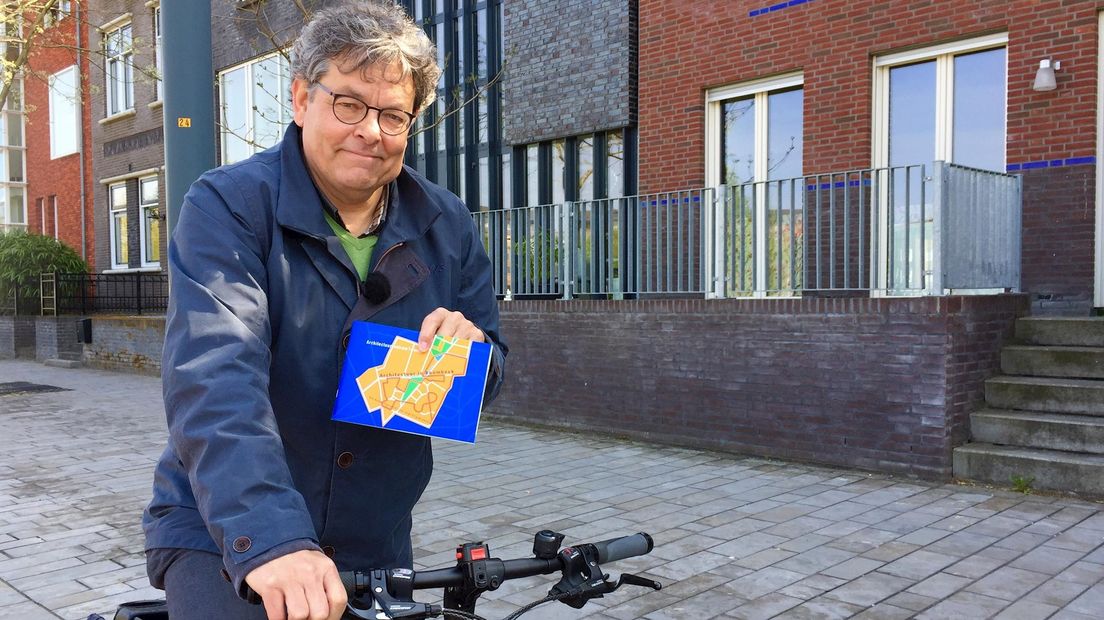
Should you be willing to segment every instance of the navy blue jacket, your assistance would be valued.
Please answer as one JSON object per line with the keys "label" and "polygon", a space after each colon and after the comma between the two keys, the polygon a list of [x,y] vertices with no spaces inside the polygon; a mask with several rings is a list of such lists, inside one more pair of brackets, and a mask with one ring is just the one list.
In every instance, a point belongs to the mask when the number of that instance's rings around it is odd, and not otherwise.
{"label": "navy blue jacket", "polygon": [[267,560],[300,548],[324,548],[342,569],[411,565],[410,513],[431,477],[431,443],[423,437],[330,421],[346,334],[351,320],[369,320],[417,330],[425,316],[438,306],[460,311],[486,334],[495,352],[485,401],[498,393],[506,348],[501,338],[490,264],[468,211],[458,198],[406,167],[390,187],[390,206],[372,258],[372,269],[391,280],[391,297],[373,305],[360,296],[359,278],[340,242],[325,221],[319,195],[303,161],[299,127],[291,125],[280,144],[245,161],[209,171],[193,184],[186,197],[169,248],[170,293],[162,376],[170,441],[156,468],[152,500],[143,517],[147,550],[198,549],[219,553],[239,592],[246,573]]}

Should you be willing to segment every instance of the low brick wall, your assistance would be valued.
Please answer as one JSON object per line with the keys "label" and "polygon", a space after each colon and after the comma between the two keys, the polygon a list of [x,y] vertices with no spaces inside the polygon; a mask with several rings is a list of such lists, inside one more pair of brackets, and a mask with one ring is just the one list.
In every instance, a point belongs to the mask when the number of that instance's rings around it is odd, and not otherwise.
{"label": "low brick wall", "polygon": [[92,342],[84,345],[83,361],[87,366],[153,375],[160,375],[165,321],[163,316],[105,316],[97,315],[92,318]]}
{"label": "low brick wall", "polygon": [[998,373],[1000,348],[1012,334],[1015,319],[1028,313],[1027,295],[893,299],[662,300],[626,301],[514,301],[502,304],[503,331],[511,347],[503,392],[488,410],[489,415],[543,425],[601,432],[682,445],[944,479],[951,476],[951,450],[968,439],[968,414],[983,403],[983,380]]}
{"label": "low brick wall", "polygon": [[82,345],[77,340],[77,317],[69,316],[38,316],[33,318],[36,326],[34,331],[35,343],[34,356],[37,361],[43,362],[49,360],[63,360],[80,361],[82,357]]}
{"label": "low brick wall", "polygon": [[0,316],[0,359],[9,359],[17,357],[33,358],[35,354],[35,338],[36,326],[35,317],[21,316]]}

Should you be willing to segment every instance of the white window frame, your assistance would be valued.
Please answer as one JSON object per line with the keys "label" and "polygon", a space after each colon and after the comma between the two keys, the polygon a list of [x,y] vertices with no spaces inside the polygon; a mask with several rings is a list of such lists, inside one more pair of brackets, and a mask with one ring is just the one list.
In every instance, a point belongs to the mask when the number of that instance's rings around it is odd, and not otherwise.
{"label": "white window frame", "polygon": [[[160,239],[149,239],[147,235],[147,221],[151,218],[160,219],[160,195],[159,191],[160,185],[158,175],[137,178],[139,206],[139,220],[141,263],[142,268],[160,267],[160,261],[148,261],[148,251],[153,243],[160,243]],[[144,185],[151,182],[155,185],[156,194],[152,202],[145,199]],[[154,215],[153,211],[159,212]]]}
{"label": "white window frame", "polygon": [[[126,230],[119,231],[118,215],[122,214],[125,219],[127,216],[128,190],[126,181],[108,185],[108,199],[110,242],[110,260],[112,269],[118,270],[129,268],[128,262],[120,263],[116,260],[118,254],[117,249],[122,248],[126,249],[127,260],[129,261],[128,235]],[[121,207],[114,202],[114,196],[116,188],[122,188],[123,194],[123,203]]]}
{"label": "white window frame", "polygon": [[[725,101],[738,98],[755,97],[755,182],[766,181],[768,176],[768,141],[767,126],[769,122],[767,100],[770,93],[804,86],[803,71],[749,81],[707,90],[705,97],[705,172],[706,186],[714,189],[716,199],[723,199],[724,181],[721,177],[723,137],[721,133],[723,127],[721,104]],[[725,297],[725,281],[719,275],[724,273],[724,252],[718,252],[706,264],[706,281],[712,283],[713,288],[708,297]],[[764,194],[760,192],[754,208],[754,221],[763,224],[757,226],[754,231],[756,247],[767,248],[767,206]],[[754,257],[755,280],[764,289],[754,291],[753,297],[765,297],[768,268],[768,252],[757,252]],[[715,223],[713,210],[705,210],[705,229],[714,231],[713,248],[725,248],[723,227]]]}
{"label": "white window frame", "polygon": [[[105,110],[107,118],[125,114],[134,110],[133,28],[129,13],[106,27],[102,27],[103,35],[103,44],[105,87]],[[117,34],[121,35],[122,29],[130,29],[130,46],[116,56],[109,56],[108,51],[108,40]],[[119,78],[126,84],[123,93],[125,101],[119,102],[113,100],[117,93],[114,86]],[[121,76],[114,74],[116,70],[122,71]]]}
{"label": "white window frame", "polygon": [[[954,94],[953,66],[954,58],[959,55],[1001,48],[1006,48],[1006,76],[1007,72],[1008,33],[1003,32],[965,40],[951,42],[924,48],[878,56],[873,59],[872,144],[872,167],[878,170],[889,166],[889,136],[890,70],[895,67],[921,62],[936,60],[936,128],[934,161],[952,162],[953,158],[953,116]],[[889,235],[884,230],[872,236],[870,252],[876,259],[873,269],[872,296],[892,294],[884,289],[889,281],[888,270]],[[875,221],[888,222],[889,197],[887,184],[879,184]],[[1007,110],[1005,110],[1005,163],[1007,166]]]}
{"label": "white window frame", "polygon": [[159,102],[163,100],[163,51],[162,47],[161,8],[160,4],[156,3],[151,6],[153,15],[153,26],[155,43],[154,52],[154,68],[157,74],[156,81],[155,102]]}
{"label": "white window frame", "polygon": [[[80,113],[80,77],[75,64],[50,76],[48,81],[49,87],[49,118],[51,159],[55,159],[80,152],[79,132],[82,130]],[[74,132],[71,136],[64,136],[58,133],[56,120],[63,114],[68,114],[72,116]],[[71,93],[61,92],[57,85],[63,74],[71,74],[71,79],[68,83],[72,84],[73,88]]]}
{"label": "white window frame", "polygon": [[[23,79],[18,76],[13,83],[13,88],[4,107],[0,107],[0,115],[4,116],[2,123],[4,139],[0,143],[0,207],[0,230],[28,230],[28,217],[29,211],[26,178],[27,154],[26,147],[27,139],[23,113],[24,105]],[[20,181],[10,181],[11,174],[8,168],[11,162],[10,154],[16,151],[20,152],[21,170],[19,175]],[[21,220],[15,221],[10,219],[12,194],[17,191],[21,194],[22,207]],[[10,145],[11,128],[10,124],[13,120],[19,124],[20,145]],[[6,45],[0,42],[0,53],[4,52]],[[0,23],[0,34],[5,29]]]}
{"label": "white window frame", "polygon": [[[289,63],[280,51],[276,51],[227,68],[218,73],[219,102],[220,164],[232,163],[227,157],[227,136],[231,135],[227,128],[226,113],[228,100],[225,79],[227,75],[243,68],[246,74],[243,82],[247,87],[246,92],[239,98],[233,101],[243,101],[247,115],[244,135],[238,136],[246,141],[254,154],[269,147],[255,144],[255,128],[253,115],[256,111],[253,90],[255,83],[254,68],[262,62],[276,58],[281,66]],[[291,102],[284,98],[290,96],[291,75],[289,67],[285,67],[287,83],[282,82],[277,89],[281,97],[281,122],[285,128],[292,120]]]}

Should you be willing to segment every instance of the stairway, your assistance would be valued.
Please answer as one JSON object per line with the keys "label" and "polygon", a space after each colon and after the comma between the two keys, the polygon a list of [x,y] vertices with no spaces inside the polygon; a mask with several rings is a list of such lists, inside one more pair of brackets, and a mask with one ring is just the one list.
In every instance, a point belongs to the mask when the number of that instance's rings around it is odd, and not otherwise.
{"label": "stairway", "polygon": [[971,414],[972,442],[955,449],[953,455],[953,473],[956,478],[986,482],[1012,487],[1014,477],[1030,482],[1032,488],[1104,496],[1104,318],[1030,317],[1017,320],[1015,335],[1018,343],[1004,348],[1001,355],[1002,375],[988,380],[985,386],[986,408]]}

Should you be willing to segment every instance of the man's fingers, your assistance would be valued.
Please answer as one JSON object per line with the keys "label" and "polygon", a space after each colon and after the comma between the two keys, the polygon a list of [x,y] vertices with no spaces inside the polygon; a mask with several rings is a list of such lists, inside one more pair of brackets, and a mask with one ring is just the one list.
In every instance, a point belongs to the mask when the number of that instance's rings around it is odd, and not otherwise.
{"label": "man's fingers", "polygon": [[269,620],[287,620],[285,602],[283,593],[278,590],[273,590],[262,595],[262,602]]}
{"label": "man's fingers", "polygon": [[329,605],[329,620],[340,620],[347,604],[347,593],[338,573],[335,571],[327,571],[323,576],[323,584]]}
{"label": "man's fingers", "polygon": [[284,592],[284,601],[288,620],[307,620],[313,618],[308,600],[305,592],[301,586],[293,586]]}
{"label": "man's fingers", "polygon": [[428,350],[431,343],[445,319],[449,313],[445,308],[438,307],[424,318],[419,332],[418,349],[421,352]]}
{"label": "man's fingers", "polygon": [[422,353],[428,350],[435,336],[449,338],[458,337],[479,342],[485,342],[485,334],[459,311],[449,311],[444,308],[438,308],[424,318],[419,334],[418,349]]}

